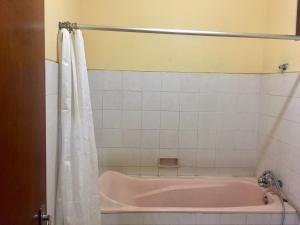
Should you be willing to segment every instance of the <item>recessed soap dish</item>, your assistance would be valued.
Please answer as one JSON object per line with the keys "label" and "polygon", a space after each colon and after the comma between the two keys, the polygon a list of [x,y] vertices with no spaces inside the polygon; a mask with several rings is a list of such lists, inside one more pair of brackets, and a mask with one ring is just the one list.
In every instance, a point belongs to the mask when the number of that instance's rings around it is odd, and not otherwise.
{"label": "recessed soap dish", "polygon": [[161,168],[177,168],[179,167],[178,158],[159,158],[159,165],[157,165]]}

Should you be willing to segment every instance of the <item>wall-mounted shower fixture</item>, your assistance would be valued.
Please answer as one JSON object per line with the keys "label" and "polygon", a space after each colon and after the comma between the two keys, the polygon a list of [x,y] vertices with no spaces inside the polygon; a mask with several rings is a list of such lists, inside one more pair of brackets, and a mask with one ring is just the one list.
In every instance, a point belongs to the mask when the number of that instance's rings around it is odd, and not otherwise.
{"label": "wall-mounted shower fixture", "polygon": [[283,185],[281,180],[278,179],[271,171],[267,170],[262,173],[262,174],[258,179],[258,184],[260,187],[269,188],[273,186],[279,185],[277,186],[281,188],[282,188]]}
{"label": "wall-mounted shower fixture", "polygon": [[282,73],[286,71],[288,68],[289,64],[287,63],[283,64],[282,64],[278,66],[278,67]]}
{"label": "wall-mounted shower fixture", "polygon": [[[283,184],[281,180],[277,178],[273,172],[269,170],[267,170],[262,173],[262,174],[258,179],[258,184],[260,187],[267,188],[268,191],[271,191],[278,196],[281,202],[282,206],[282,212],[281,225],[285,225],[284,224],[286,213],[285,206],[285,202],[289,202],[288,201],[283,192],[282,189]],[[264,204],[266,201],[266,195],[264,195],[263,198]]]}

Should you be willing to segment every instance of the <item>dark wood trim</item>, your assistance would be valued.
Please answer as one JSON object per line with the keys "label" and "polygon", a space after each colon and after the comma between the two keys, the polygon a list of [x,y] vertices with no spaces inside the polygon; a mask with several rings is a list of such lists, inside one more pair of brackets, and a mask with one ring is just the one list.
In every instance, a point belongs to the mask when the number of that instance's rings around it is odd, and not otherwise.
{"label": "dark wood trim", "polygon": [[300,0],[298,0],[297,3],[298,4],[297,7],[297,15],[296,30],[296,35],[300,35]]}
{"label": "dark wood trim", "polygon": [[40,206],[46,203],[46,168],[45,103],[45,89],[44,22],[44,0],[0,0],[0,25],[1,29],[0,38],[0,154],[0,178],[1,182],[0,189],[0,225],[36,225],[39,223],[32,217],[37,213]]}

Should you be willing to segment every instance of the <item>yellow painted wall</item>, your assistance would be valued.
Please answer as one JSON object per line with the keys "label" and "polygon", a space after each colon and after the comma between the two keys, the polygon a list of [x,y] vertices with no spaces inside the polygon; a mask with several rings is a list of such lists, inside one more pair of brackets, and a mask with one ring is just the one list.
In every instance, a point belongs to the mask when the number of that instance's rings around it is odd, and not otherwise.
{"label": "yellow painted wall", "polygon": [[[143,34],[135,34],[92,31],[84,31],[85,38],[88,67],[94,69],[126,70],[161,71],[206,72],[236,72],[240,73],[261,72],[263,68],[264,40],[256,40],[202,37],[174,36]],[[91,0],[82,2],[80,7],[82,15],[80,22],[84,23],[123,26],[194,29],[245,32],[264,32],[266,29],[268,0],[129,0]]]}
{"label": "yellow painted wall", "polygon": [[[153,0],[45,0],[46,59],[57,60],[57,27],[58,21],[70,20],[82,23],[137,27],[173,28],[243,32],[295,33],[296,13],[297,0]],[[160,71],[203,72],[244,73],[277,72],[278,65],[286,62],[290,64],[289,71],[300,71],[300,42],[222,38],[142,34],[90,31],[84,31],[87,61],[89,69],[126,70]]]}
{"label": "yellow painted wall", "polygon": [[[266,42],[265,48],[264,63],[264,67],[263,71],[269,73],[278,71],[278,65],[285,63],[289,63],[289,67],[288,71],[300,71],[300,41],[297,42],[293,41],[282,41],[270,40]],[[272,33],[291,34],[295,34],[296,25],[297,5],[297,0],[269,0],[267,27],[267,32]]]}
{"label": "yellow painted wall", "polygon": [[79,0],[45,0],[45,55],[47,60],[57,61],[57,44],[58,22],[60,21],[64,21],[66,20],[75,21],[79,20],[80,15],[79,12]]}

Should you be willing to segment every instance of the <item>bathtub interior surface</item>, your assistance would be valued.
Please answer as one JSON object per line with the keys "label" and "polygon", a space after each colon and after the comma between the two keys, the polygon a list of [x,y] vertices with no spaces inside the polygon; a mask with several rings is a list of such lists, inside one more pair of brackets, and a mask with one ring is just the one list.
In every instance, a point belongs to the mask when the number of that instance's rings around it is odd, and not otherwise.
{"label": "bathtub interior surface", "polygon": [[[262,195],[254,186],[245,184],[240,182],[234,182],[226,184],[219,182],[213,182],[210,184],[204,184],[186,185],[184,184],[172,185],[155,190],[150,191],[134,196],[133,201],[133,205],[140,207],[232,207],[247,206],[262,205]],[[235,188],[234,192],[230,191]],[[208,195],[208,192],[213,194]]]}
{"label": "bathtub interior surface", "polygon": [[[250,211],[256,212],[263,211],[272,211],[276,212],[281,210],[279,199],[270,193],[267,194],[270,203],[266,204],[262,201],[265,190],[257,185],[255,178],[162,178],[147,178],[127,176],[116,172],[107,171],[100,177],[99,181],[102,204],[101,208],[102,212],[113,212],[117,211],[132,212],[146,211],[157,212],[170,212],[177,211],[190,212],[197,211],[204,212]],[[287,203],[287,211],[294,210]]]}

